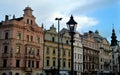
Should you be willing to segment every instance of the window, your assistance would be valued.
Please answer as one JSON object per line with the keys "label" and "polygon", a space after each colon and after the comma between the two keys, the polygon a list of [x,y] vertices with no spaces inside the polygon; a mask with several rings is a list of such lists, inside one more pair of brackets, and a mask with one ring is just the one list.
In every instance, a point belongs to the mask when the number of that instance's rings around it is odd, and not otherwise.
{"label": "window", "polygon": [[7,67],[7,59],[4,59],[3,62],[3,67]]}
{"label": "window", "polygon": [[63,56],[67,55],[65,53],[65,49],[63,52]]}
{"label": "window", "polygon": [[37,49],[37,53],[35,54],[39,55],[39,49]]}
{"label": "window", "polygon": [[20,51],[20,46],[17,46],[16,50],[16,54],[17,52],[19,55]]}
{"label": "window", "polygon": [[2,75],[6,75],[6,73],[2,73]]}
{"label": "window", "polygon": [[34,55],[34,48],[31,48],[31,55]]}
{"label": "window", "polygon": [[16,60],[16,67],[20,67],[20,60]]}
{"label": "window", "polygon": [[34,67],[34,61],[32,61],[32,67]]}
{"label": "window", "polygon": [[26,36],[27,40],[28,42],[29,40],[29,35]]}
{"label": "window", "polygon": [[30,67],[31,61],[29,59],[28,63],[28,67]]}
{"label": "window", "polygon": [[55,60],[53,60],[53,66],[57,65],[55,64]]}
{"label": "window", "polygon": [[52,42],[56,41],[55,40],[54,36],[53,38],[52,36]]}
{"label": "window", "polygon": [[31,19],[31,26],[33,22],[32,21]]}
{"label": "window", "polygon": [[36,68],[39,68],[39,61],[36,61]]}
{"label": "window", "polygon": [[37,44],[38,43],[40,43],[40,38],[38,36],[36,39]]}
{"label": "window", "polygon": [[68,44],[68,40],[66,40],[66,44]]}
{"label": "window", "polygon": [[65,61],[64,59],[63,61],[63,67],[65,67],[66,66]]}
{"label": "window", "polygon": [[80,58],[80,54],[78,54],[78,60]]}
{"label": "window", "polygon": [[5,32],[5,39],[8,39],[8,34],[9,36],[8,32]]}
{"label": "window", "polygon": [[70,57],[70,53],[71,54],[69,50],[68,52],[68,56]]}
{"label": "window", "polygon": [[9,75],[12,75],[12,72],[9,72]]}
{"label": "window", "polygon": [[70,62],[68,62],[68,66],[70,69]]}
{"label": "window", "polygon": [[55,49],[53,49],[53,54],[55,54]]}
{"label": "window", "polygon": [[21,33],[17,33],[17,39],[20,40],[21,40]]}
{"label": "window", "polygon": [[103,69],[103,66],[101,64],[101,69]]}
{"label": "window", "polygon": [[4,53],[7,53],[8,49],[8,46],[4,46]]}
{"label": "window", "polygon": [[31,43],[33,40],[33,36],[31,36]]}
{"label": "window", "polygon": [[26,60],[27,61],[26,59],[24,63],[25,65],[25,69],[27,66]]}
{"label": "window", "polygon": [[102,59],[101,57],[101,61],[102,63]]}
{"label": "window", "polygon": [[28,46],[28,52],[29,50],[28,54],[30,55],[34,55],[34,48],[29,48]]}
{"label": "window", "polygon": [[25,47],[25,54],[27,54],[27,47]]}
{"label": "window", "polygon": [[49,47],[47,47],[46,53],[49,54]]}
{"label": "window", "polygon": [[75,58],[76,60],[76,53],[74,53]]}
{"label": "window", "polygon": [[94,69],[94,64],[92,64],[92,69]]}
{"label": "window", "polygon": [[49,66],[49,60],[47,58],[47,66]]}
{"label": "window", "polygon": [[29,19],[27,19],[27,24],[29,24]]}

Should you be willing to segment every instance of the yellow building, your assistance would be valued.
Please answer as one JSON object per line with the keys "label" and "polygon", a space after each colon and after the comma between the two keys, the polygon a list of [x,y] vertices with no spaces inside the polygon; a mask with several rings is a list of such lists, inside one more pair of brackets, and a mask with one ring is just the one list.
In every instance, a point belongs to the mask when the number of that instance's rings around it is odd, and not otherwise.
{"label": "yellow building", "polygon": [[[52,75],[53,71],[54,73],[57,72],[58,66],[58,34],[55,27],[53,26],[55,25],[52,25],[49,30],[45,30],[44,32],[45,36],[44,42],[45,40],[44,45],[44,62],[43,75]],[[69,75],[71,64],[71,59],[70,55],[71,57],[71,53],[70,38],[68,32],[64,32],[64,30],[63,28],[60,32],[60,50],[59,48],[60,52],[60,59],[59,57],[60,63],[60,74],[62,74]]]}

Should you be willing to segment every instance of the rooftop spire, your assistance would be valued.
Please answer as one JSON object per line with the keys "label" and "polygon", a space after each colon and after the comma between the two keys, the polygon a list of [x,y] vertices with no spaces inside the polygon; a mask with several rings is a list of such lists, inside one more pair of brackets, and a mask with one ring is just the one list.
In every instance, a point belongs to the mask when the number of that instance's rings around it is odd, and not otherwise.
{"label": "rooftop spire", "polygon": [[112,30],[112,34],[111,39],[112,39],[111,42],[111,46],[116,46],[117,44],[117,38],[116,40],[117,37],[115,33],[114,27]]}

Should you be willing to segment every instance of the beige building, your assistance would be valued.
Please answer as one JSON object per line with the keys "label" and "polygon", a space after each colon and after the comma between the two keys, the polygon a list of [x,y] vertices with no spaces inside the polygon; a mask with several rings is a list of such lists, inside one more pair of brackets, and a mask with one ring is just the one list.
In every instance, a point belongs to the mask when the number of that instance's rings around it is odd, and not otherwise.
{"label": "beige building", "polygon": [[24,10],[24,12],[23,17],[17,18],[16,19],[14,15],[12,19],[10,19],[6,14],[5,21],[0,22],[0,75],[40,75],[42,74],[43,62],[43,53],[44,33],[43,28],[38,26],[35,21],[35,17],[32,15],[32,11],[33,11],[30,7],[26,7]]}
{"label": "beige building", "polygon": [[[57,32],[55,27],[54,26],[53,24],[50,28],[51,29],[45,30],[44,34],[45,34],[44,50],[44,64],[43,75],[52,75],[56,73],[57,75],[58,65],[58,32]],[[59,48],[60,52],[60,59],[59,57],[60,63],[60,74],[63,75],[69,75],[71,64],[71,56],[70,58],[71,54],[71,50],[70,41],[70,37],[68,32],[64,32],[66,31],[66,29],[62,29],[60,32],[60,48],[59,46],[60,50]]]}
{"label": "beige building", "polygon": [[98,43],[96,43],[93,36],[93,32],[91,31],[88,32],[83,35],[83,42],[82,40],[83,46],[83,71],[84,75],[86,75],[91,74],[89,75],[93,74],[96,74],[97,75],[99,70],[99,52]]}
{"label": "beige building", "polygon": [[[101,36],[97,30],[95,32],[91,31],[89,31],[90,36],[92,36],[94,41],[96,44],[94,45],[97,45],[97,48],[96,48],[99,52],[100,53],[96,55],[100,58],[97,59],[100,59],[96,61],[99,61],[99,65],[98,63],[99,67],[97,70],[99,74],[100,72],[100,74],[103,73],[107,73],[108,74],[112,72],[112,51],[109,43],[107,39]],[[93,44],[92,46],[94,46]]]}
{"label": "beige building", "polygon": [[111,73],[112,71],[112,65],[113,67],[112,62],[112,51],[110,45],[106,39],[104,37],[103,39],[99,44],[100,51],[99,56],[99,72],[102,73]]}

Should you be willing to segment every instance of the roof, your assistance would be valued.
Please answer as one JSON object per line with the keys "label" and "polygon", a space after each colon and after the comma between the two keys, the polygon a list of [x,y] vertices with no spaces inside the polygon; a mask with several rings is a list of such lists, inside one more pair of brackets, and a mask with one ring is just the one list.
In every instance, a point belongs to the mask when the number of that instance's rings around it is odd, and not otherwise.
{"label": "roof", "polygon": [[77,24],[76,20],[75,22],[73,16],[71,14],[70,20],[65,24]]}

